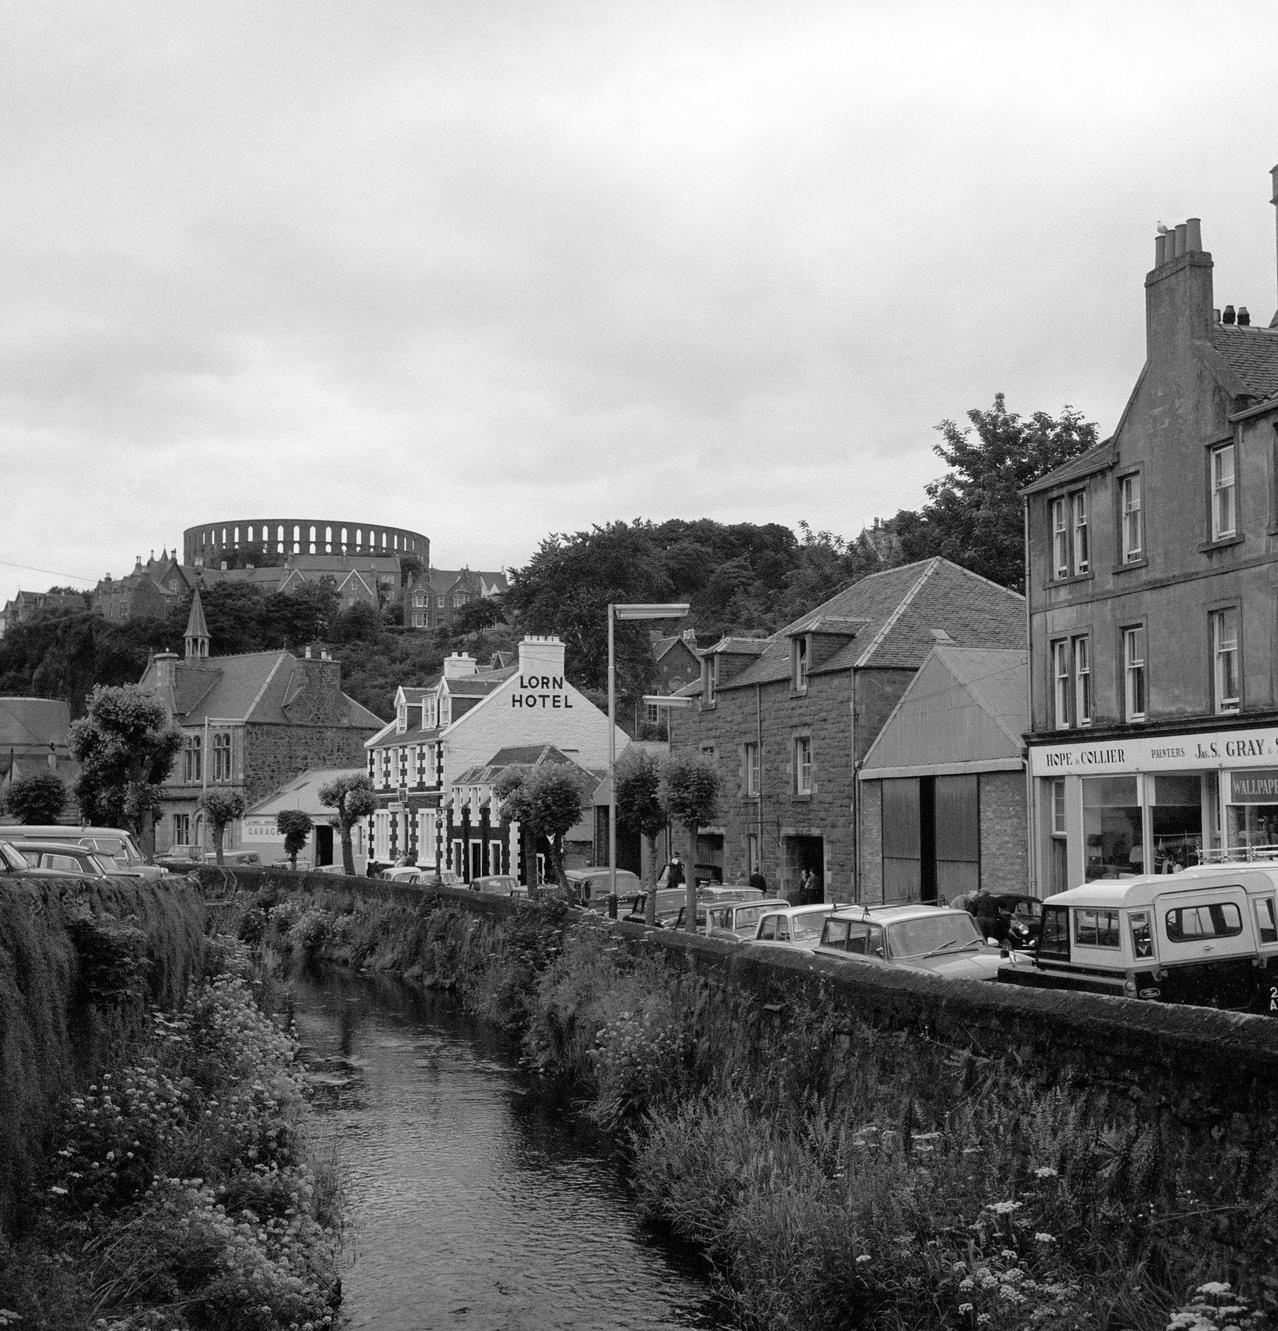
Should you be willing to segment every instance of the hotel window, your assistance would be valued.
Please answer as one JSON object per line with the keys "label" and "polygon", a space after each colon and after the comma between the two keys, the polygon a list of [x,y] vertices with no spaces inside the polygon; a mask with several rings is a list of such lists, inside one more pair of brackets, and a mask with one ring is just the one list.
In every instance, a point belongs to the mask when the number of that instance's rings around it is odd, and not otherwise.
{"label": "hotel window", "polygon": [[794,738],[793,748],[794,789],[797,795],[811,795],[812,783],[812,762],[811,739],[808,735]]}
{"label": "hotel window", "polygon": [[1055,640],[1051,645],[1053,677],[1054,723],[1058,730],[1090,725],[1092,718],[1092,694],[1090,652],[1090,639],[1085,635]]}
{"label": "hotel window", "polygon": [[806,636],[795,636],[791,642],[791,682],[792,690],[796,692],[802,692],[806,691],[808,680],[809,650],[809,644]]}
{"label": "hotel window", "polygon": [[755,743],[748,743],[744,746],[745,792],[748,797],[756,797],[759,793],[759,780],[760,776],[759,757],[759,745]]}
{"label": "hotel window", "polygon": [[1132,473],[1119,479],[1120,535],[1121,557],[1123,563],[1139,562],[1144,558],[1143,541],[1143,507],[1141,473]]}
{"label": "hotel window", "polygon": [[219,732],[213,736],[212,743],[213,769],[212,781],[217,782],[229,782],[232,778],[232,765],[231,736],[229,732]]}
{"label": "hotel window", "polygon": [[[183,781],[189,783],[196,783],[202,780],[202,737],[198,735],[189,735],[185,738],[183,752]],[[174,838],[181,841],[185,838]]]}
{"label": "hotel window", "polygon": [[1132,626],[1122,629],[1122,652],[1124,676],[1124,707],[1125,719],[1129,721],[1145,720],[1147,703],[1146,685],[1145,626]]}
{"label": "hotel window", "polygon": [[1053,578],[1060,579],[1087,574],[1090,569],[1090,539],[1086,490],[1078,490],[1068,495],[1060,496],[1050,501],[1049,507],[1052,531],[1052,556]]}
{"label": "hotel window", "polygon": [[1210,616],[1210,633],[1213,668],[1213,706],[1216,713],[1238,712],[1240,704],[1238,608],[1228,608],[1212,612]]}
{"label": "hotel window", "polygon": [[1236,456],[1235,444],[1227,443],[1210,449],[1211,525],[1211,539],[1215,541],[1229,538],[1237,535],[1236,486],[1235,466]]}

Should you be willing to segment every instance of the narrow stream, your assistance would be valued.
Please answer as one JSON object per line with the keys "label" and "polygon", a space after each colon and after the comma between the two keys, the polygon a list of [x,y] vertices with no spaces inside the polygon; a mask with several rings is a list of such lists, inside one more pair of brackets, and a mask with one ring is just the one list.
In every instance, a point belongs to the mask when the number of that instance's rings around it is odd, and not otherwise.
{"label": "narrow stream", "polygon": [[348,1249],[342,1275],[347,1326],[385,1331],[544,1331],[554,1327],[587,1331],[663,1331],[668,1328],[728,1328],[711,1305],[708,1285],[698,1261],[645,1229],[635,1216],[614,1160],[564,1103],[519,1069],[511,1043],[466,1017],[451,997],[339,972],[297,982],[295,1020],[318,1085],[317,1136],[341,1164],[348,1191]]}

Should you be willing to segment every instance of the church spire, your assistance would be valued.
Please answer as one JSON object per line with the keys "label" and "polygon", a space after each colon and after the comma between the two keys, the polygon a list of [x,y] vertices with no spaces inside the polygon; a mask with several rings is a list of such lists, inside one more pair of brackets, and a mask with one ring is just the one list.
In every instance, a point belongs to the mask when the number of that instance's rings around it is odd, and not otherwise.
{"label": "church spire", "polygon": [[185,660],[208,658],[209,653],[209,633],[202,606],[198,586],[194,591],[188,621],[185,632]]}

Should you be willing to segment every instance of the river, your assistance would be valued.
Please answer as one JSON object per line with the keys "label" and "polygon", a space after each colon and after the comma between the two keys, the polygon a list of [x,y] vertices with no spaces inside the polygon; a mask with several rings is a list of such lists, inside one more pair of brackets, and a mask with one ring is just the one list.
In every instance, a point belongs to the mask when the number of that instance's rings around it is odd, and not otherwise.
{"label": "river", "polygon": [[604,1143],[542,1082],[519,1069],[511,1042],[467,1017],[451,996],[338,972],[296,982],[294,1016],[317,1086],[316,1134],[321,1153],[335,1153],[348,1188],[347,1251],[343,1269],[344,1311],[350,1331],[549,1331],[665,1331],[670,1328],[728,1328],[715,1311],[700,1261],[643,1227],[630,1205],[623,1177]]}

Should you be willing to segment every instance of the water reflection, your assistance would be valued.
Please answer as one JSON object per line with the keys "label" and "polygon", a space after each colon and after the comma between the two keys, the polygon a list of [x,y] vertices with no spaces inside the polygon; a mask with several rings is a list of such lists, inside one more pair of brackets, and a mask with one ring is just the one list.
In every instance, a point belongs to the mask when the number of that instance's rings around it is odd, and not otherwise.
{"label": "water reflection", "polygon": [[341,1160],[350,1193],[349,1255],[343,1279],[349,1327],[401,1331],[453,1328],[481,1331],[563,1328],[618,1331],[724,1327],[709,1306],[707,1286],[695,1260],[662,1243],[637,1222],[613,1163],[566,1107],[517,1070],[510,1044],[462,1014],[452,999],[393,983],[338,974],[297,984],[295,1019],[318,1085],[320,1134]]}

